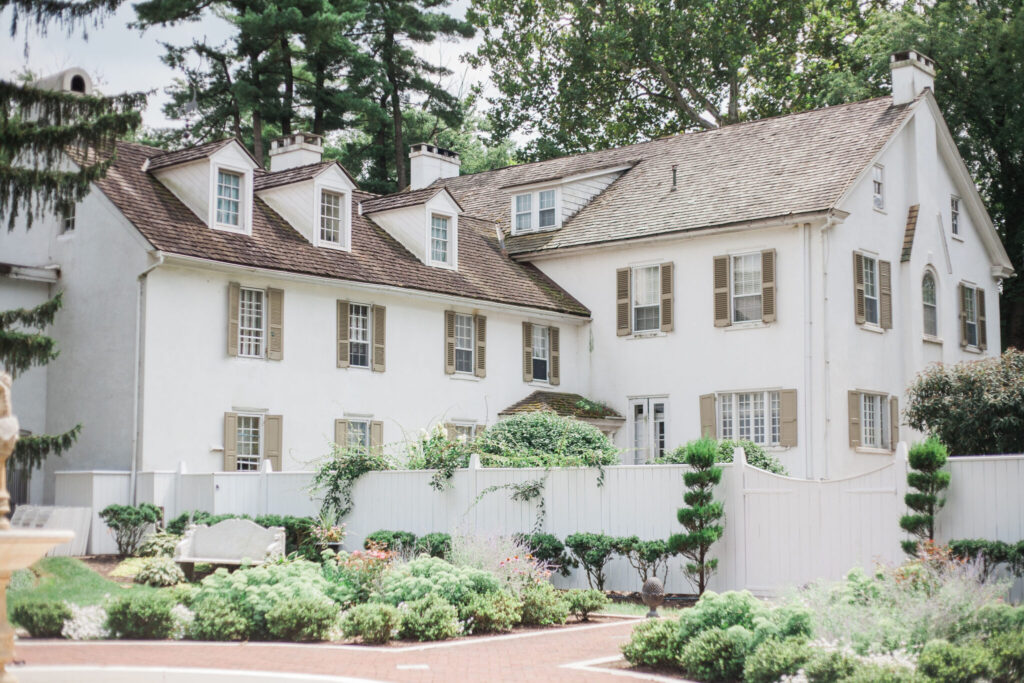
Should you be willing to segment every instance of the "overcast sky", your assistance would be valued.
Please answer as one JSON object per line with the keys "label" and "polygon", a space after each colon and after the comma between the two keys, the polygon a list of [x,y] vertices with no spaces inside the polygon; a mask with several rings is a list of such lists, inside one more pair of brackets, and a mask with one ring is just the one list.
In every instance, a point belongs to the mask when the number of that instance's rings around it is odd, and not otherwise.
{"label": "overcast sky", "polygon": [[[150,127],[177,125],[164,117],[161,110],[168,98],[164,91],[177,75],[160,61],[164,42],[179,45],[190,43],[192,39],[205,37],[210,44],[219,44],[229,37],[231,30],[227,23],[215,17],[209,17],[200,22],[183,24],[172,28],[153,28],[143,33],[126,27],[135,17],[131,4],[126,3],[99,28],[89,30],[85,39],[80,29],[69,36],[55,24],[44,37],[30,31],[28,35],[26,55],[26,34],[23,30],[12,40],[9,31],[11,16],[10,10],[0,13],[0,75],[10,77],[26,68],[39,75],[48,75],[73,66],[85,69],[105,94],[154,90],[143,118],[144,125]],[[486,80],[486,73],[472,70],[459,61],[459,55],[475,48],[476,40],[423,46],[419,51],[423,58],[445,65],[454,72],[453,87],[464,80],[469,84]],[[454,0],[450,12],[463,16],[469,0]]]}

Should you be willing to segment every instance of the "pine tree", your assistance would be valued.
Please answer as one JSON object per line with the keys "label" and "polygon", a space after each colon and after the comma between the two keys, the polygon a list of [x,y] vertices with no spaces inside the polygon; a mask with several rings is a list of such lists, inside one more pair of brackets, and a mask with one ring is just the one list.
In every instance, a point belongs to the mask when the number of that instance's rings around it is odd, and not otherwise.
{"label": "pine tree", "polygon": [[950,485],[950,473],[941,469],[947,464],[948,452],[945,445],[935,437],[931,437],[922,443],[916,443],[909,449],[908,460],[913,471],[907,474],[907,483],[917,491],[905,494],[905,503],[914,513],[901,517],[900,524],[901,528],[917,538],[914,540],[906,540],[901,543],[903,550],[910,555],[916,554],[919,543],[934,540],[935,515],[945,503],[945,499],[938,496]]}
{"label": "pine tree", "polygon": [[[58,356],[55,340],[42,333],[50,325],[62,305],[62,294],[58,294],[35,308],[0,311],[0,365],[14,377],[34,366],[45,365]],[[80,423],[67,432],[56,436],[44,435],[34,435],[23,437],[17,442],[11,463],[15,467],[26,470],[39,467],[50,453],[60,455],[74,443],[81,429]]]}
{"label": "pine tree", "polygon": [[[91,183],[103,177],[111,162],[109,151],[116,140],[136,129],[141,121],[139,110],[145,105],[145,94],[137,93],[108,97],[42,90],[25,83],[0,80],[0,214],[7,214],[9,230],[13,228],[19,215],[23,213],[30,228],[34,217],[80,202],[88,192]],[[59,0],[0,0],[0,11],[12,8],[12,36],[17,32],[20,21],[25,20],[43,32],[50,21],[71,29],[90,20],[97,21],[116,7],[121,0],[88,0],[84,2],[63,2]],[[63,165],[70,154],[74,158],[75,166]]]}
{"label": "pine tree", "polygon": [[713,488],[721,481],[722,469],[715,466],[718,449],[717,443],[711,439],[701,439],[687,445],[684,461],[692,469],[683,475],[685,485],[689,489],[683,496],[688,507],[678,509],[677,518],[688,533],[672,535],[668,543],[670,552],[681,554],[689,560],[684,570],[689,579],[697,586],[699,596],[706,590],[710,578],[717,569],[717,559],[708,557],[712,545],[721,538],[725,529],[721,521],[724,515],[723,502],[714,500]]}

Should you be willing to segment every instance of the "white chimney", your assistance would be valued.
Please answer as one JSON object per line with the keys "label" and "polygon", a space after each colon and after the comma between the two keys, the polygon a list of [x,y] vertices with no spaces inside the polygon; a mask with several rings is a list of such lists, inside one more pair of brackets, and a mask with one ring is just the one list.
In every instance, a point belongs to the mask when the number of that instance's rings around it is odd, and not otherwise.
{"label": "white chimney", "polygon": [[32,85],[39,89],[73,93],[84,95],[93,95],[93,83],[87,72],[82,69],[75,67],[60,72],[37,80]]}
{"label": "white chimney", "polygon": [[308,133],[295,133],[272,141],[269,153],[270,157],[270,171],[275,172],[300,166],[322,162],[323,147],[322,136]]}
{"label": "white chimney", "polygon": [[913,50],[906,50],[893,53],[890,58],[890,64],[892,83],[893,104],[898,105],[906,104],[912,101],[926,89],[934,91],[935,64],[932,59]]}
{"label": "white chimney", "polygon": [[425,143],[418,143],[411,146],[410,155],[410,190],[416,190],[429,186],[436,180],[443,178],[450,178],[459,176],[460,160],[458,154],[452,151]]}

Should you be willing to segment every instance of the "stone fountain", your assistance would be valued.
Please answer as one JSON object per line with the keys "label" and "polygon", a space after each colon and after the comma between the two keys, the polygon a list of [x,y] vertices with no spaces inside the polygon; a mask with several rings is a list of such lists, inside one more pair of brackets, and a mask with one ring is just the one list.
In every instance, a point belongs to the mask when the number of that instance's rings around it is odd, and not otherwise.
{"label": "stone fountain", "polygon": [[11,376],[0,372],[0,683],[13,683],[18,679],[5,668],[14,658],[14,632],[8,621],[7,615],[6,592],[12,574],[15,570],[27,568],[53,547],[72,540],[74,532],[58,530],[12,530],[8,517],[10,510],[10,499],[6,479],[6,464],[13,451],[19,436],[19,426],[11,405]]}

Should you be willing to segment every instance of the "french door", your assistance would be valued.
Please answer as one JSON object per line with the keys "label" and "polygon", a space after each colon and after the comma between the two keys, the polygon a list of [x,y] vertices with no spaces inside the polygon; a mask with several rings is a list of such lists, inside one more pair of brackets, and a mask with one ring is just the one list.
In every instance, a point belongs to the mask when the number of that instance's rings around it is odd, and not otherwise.
{"label": "french door", "polygon": [[667,397],[648,397],[630,399],[631,441],[631,450],[634,463],[639,464],[650,463],[665,453],[667,446]]}

